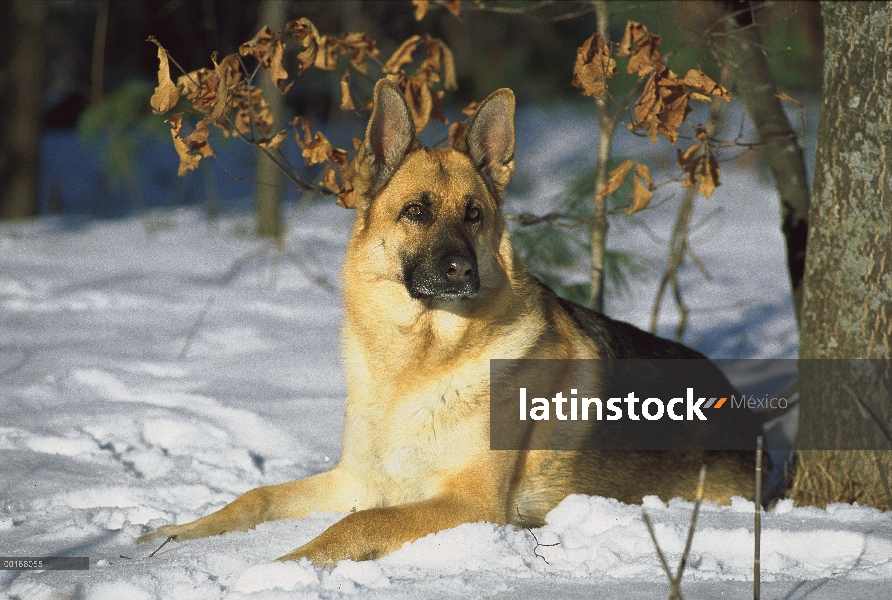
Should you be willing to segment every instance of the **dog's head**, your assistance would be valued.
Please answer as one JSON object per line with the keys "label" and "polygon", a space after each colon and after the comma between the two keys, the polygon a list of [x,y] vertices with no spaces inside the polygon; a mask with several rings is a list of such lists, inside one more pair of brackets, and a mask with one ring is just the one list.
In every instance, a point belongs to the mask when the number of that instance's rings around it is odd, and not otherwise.
{"label": "dog's head", "polygon": [[482,289],[503,284],[504,268],[498,257],[505,233],[504,222],[500,214],[503,190],[514,172],[514,95],[507,89],[497,90],[481,104],[469,122],[465,135],[450,148],[425,148],[417,139],[412,116],[401,92],[391,81],[380,80],[375,89],[373,110],[356,164],[355,188],[359,197],[357,220],[347,259],[366,281],[400,283],[412,299],[457,302],[475,298]]}

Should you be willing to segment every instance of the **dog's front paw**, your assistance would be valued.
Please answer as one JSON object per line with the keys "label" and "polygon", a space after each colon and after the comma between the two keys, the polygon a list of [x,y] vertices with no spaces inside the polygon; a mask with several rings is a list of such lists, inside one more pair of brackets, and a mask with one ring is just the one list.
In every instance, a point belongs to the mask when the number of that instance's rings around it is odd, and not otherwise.
{"label": "dog's front paw", "polygon": [[277,562],[296,561],[305,558],[309,559],[315,566],[324,567],[335,567],[339,561],[350,557],[345,555],[336,548],[313,548],[312,541],[276,559]]}
{"label": "dog's front paw", "polygon": [[227,529],[215,530],[197,520],[193,522],[179,525],[169,525],[163,526],[156,530],[138,537],[135,542],[140,543],[149,542],[160,536],[171,538],[176,541],[181,541],[216,535],[227,532]]}
{"label": "dog's front paw", "polygon": [[162,536],[171,538],[175,540],[186,539],[185,537],[179,537],[183,535],[183,525],[167,525],[136,538],[136,543],[146,543],[151,541],[157,537]]}
{"label": "dog's front paw", "polygon": [[276,561],[282,562],[292,560],[297,561],[303,558],[308,558],[315,566],[334,567],[342,560],[348,560],[359,561],[375,559],[384,553],[374,550],[367,542],[362,544],[352,543],[347,543],[342,540],[329,539],[323,534],[304,545],[276,559]]}

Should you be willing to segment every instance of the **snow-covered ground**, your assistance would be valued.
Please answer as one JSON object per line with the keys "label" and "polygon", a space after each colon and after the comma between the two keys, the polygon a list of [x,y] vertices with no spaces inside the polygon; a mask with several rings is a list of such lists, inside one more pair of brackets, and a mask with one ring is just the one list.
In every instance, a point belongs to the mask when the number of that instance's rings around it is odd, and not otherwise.
{"label": "snow-covered ground", "polygon": [[[21,599],[264,598],[667,598],[669,589],[637,507],[602,498],[571,496],[550,513],[547,526],[535,532],[541,548],[525,530],[482,523],[468,524],[423,538],[380,560],[322,569],[306,563],[276,564],[270,561],[310,539],[339,518],[334,512],[261,525],[254,531],[168,545],[149,558],[157,544],[136,545],[133,537],[164,523],[189,521],[216,509],[251,487],[294,479],[325,469],[338,461],[345,385],[338,359],[339,269],[353,213],[315,204],[294,219],[288,245],[302,268],[251,236],[248,216],[231,216],[210,224],[197,209],[157,212],[129,220],[74,222],[53,218],[0,229],[0,556],[90,556],[89,571],[0,571],[0,597]],[[714,357],[791,358],[797,349],[774,192],[756,177],[728,171],[711,202],[700,201],[695,222],[712,215],[691,239],[713,279],[707,281],[692,267],[681,273],[692,314],[687,342]],[[892,515],[863,507],[796,508],[782,500],[762,521],[762,598],[888,598],[892,589]],[[703,505],[682,587],[686,598],[751,597],[753,504],[741,500],[728,507]],[[689,502],[648,500],[645,505],[672,568],[680,559],[692,506]],[[611,228],[611,246],[633,248],[659,262],[666,252],[652,237],[665,236],[675,214],[670,202],[646,215],[648,228]],[[559,136],[559,147],[538,147],[553,163],[524,160],[526,138],[520,137],[518,170],[547,188],[548,173],[560,172],[560,147],[592,140],[583,126]],[[612,315],[647,327],[656,284],[655,277],[607,305]],[[307,275],[326,278],[334,290],[312,283]],[[666,310],[664,335],[672,332],[672,310]],[[525,205],[513,199],[509,211]]]}

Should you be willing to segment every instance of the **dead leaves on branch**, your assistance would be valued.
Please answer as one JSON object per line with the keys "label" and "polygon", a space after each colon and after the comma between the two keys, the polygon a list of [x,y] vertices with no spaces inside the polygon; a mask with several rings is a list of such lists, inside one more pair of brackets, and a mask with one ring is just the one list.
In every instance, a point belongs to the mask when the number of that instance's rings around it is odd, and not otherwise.
{"label": "dead leaves on branch", "polygon": [[287,93],[293,83],[284,84],[289,75],[282,65],[284,55],[285,45],[280,36],[267,26],[264,26],[252,40],[243,44],[239,48],[239,56],[252,56],[258,60],[270,77],[277,89],[283,94]]}
{"label": "dead leaves on branch", "polygon": [[682,187],[693,187],[699,184],[699,192],[709,200],[713,192],[720,184],[720,172],[717,160],[710,149],[706,130],[698,126],[696,138],[698,142],[683,152],[679,149],[676,150],[678,167],[684,171],[685,179]]}
{"label": "dead leaves on branch", "polygon": [[[412,115],[417,133],[422,131],[431,119],[444,123],[448,123],[443,110],[444,90],[434,90],[433,86],[441,81],[445,90],[458,89],[453,54],[447,45],[440,40],[426,35],[415,35],[404,41],[384,64],[383,71],[386,77],[397,84],[403,94]],[[416,60],[414,54],[420,49],[424,51],[424,56],[414,74],[410,75],[403,68]]]}
{"label": "dead leaves on branch", "polygon": [[300,72],[314,66],[323,70],[335,70],[339,55],[348,55],[353,68],[362,73],[367,73],[367,62],[370,57],[376,57],[379,53],[374,40],[364,33],[347,33],[342,36],[321,36],[314,24],[308,18],[301,18],[287,23],[283,31],[287,33],[291,33],[294,39],[304,46],[305,50],[297,55],[300,65]]}
{"label": "dead leaves on branch", "polygon": [[632,206],[625,211],[628,215],[646,208],[653,197],[653,192],[656,188],[653,182],[649,168],[645,164],[635,163],[631,160],[627,160],[609,173],[607,182],[597,194],[597,198],[603,198],[617,191],[625,180],[629,172],[634,168],[633,183]]}
{"label": "dead leaves on branch", "polygon": [[678,137],[678,130],[691,110],[690,99],[709,102],[716,96],[730,102],[730,95],[727,89],[718,84],[701,71],[691,68],[682,80],[672,71],[665,67],[658,71],[654,71],[647,79],[644,89],[633,107],[634,121],[629,128],[647,131],[648,136],[654,144],[660,134],[674,145]]}
{"label": "dead leaves on branch", "polygon": [[[298,116],[293,119],[290,124],[294,131],[295,140],[301,149],[305,164],[312,165],[327,163],[322,185],[338,195],[338,205],[345,208],[355,208],[356,204],[352,182],[353,172],[353,166],[346,151],[335,147],[331,143],[322,133],[317,131],[314,136],[310,124],[306,118]],[[360,141],[354,139],[354,151],[358,148]]]}
{"label": "dead leaves on branch", "polygon": [[[625,70],[644,81],[642,91],[632,105],[630,129],[644,132],[654,144],[661,135],[675,146],[679,136],[679,131],[691,111],[691,100],[710,102],[717,97],[730,102],[729,91],[698,69],[691,69],[682,78],[667,67],[660,51],[660,37],[650,33],[644,25],[628,20],[622,40],[615,48],[617,57],[629,59]],[[583,94],[604,100],[609,91],[608,80],[617,75],[616,62],[611,56],[613,48],[595,33],[578,48],[572,84],[581,88]],[[687,186],[692,186],[697,180],[701,193],[708,198],[719,183],[719,170],[717,161],[711,152],[705,138],[698,133],[699,142],[684,152],[678,151],[678,165],[685,173]],[[631,212],[639,211],[649,203],[653,187],[648,174],[645,178],[636,165],[636,171]],[[612,173],[609,180],[598,193],[598,197],[609,195],[617,189],[631,169],[631,164],[624,163]]]}
{"label": "dead leaves on branch", "polygon": [[[218,63],[215,54],[212,58],[214,66],[182,74],[175,83],[171,80],[168,53],[153,37],[149,39],[158,46],[159,67],[158,76],[159,84],[149,103],[158,115],[171,111],[183,97],[191,103],[190,113],[200,116],[192,133],[184,136],[186,110],[168,118],[174,146],[180,159],[178,174],[182,176],[197,168],[201,159],[214,155],[209,140],[209,126],[218,127],[228,136],[236,135],[266,150],[278,150],[293,132],[307,166],[324,164],[325,170],[320,185],[307,184],[298,176],[295,180],[307,189],[338,195],[338,205],[352,208],[355,204],[352,182],[353,170],[347,151],[333,147],[321,132],[311,133],[309,122],[298,116],[283,129],[275,133],[273,115],[260,88],[253,85],[253,77],[262,68],[282,95],[287,93],[293,84],[285,67],[288,35],[303,48],[296,54],[298,74],[311,67],[330,71],[336,69],[341,56],[347,57],[354,72],[367,74],[369,60],[375,60],[387,78],[398,84],[412,113],[416,129],[420,133],[431,119],[448,123],[443,110],[443,90],[433,89],[439,83],[446,90],[458,88],[452,51],[441,40],[428,36],[414,36],[403,43],[385,63],[376,60],[379,53],[374,40],[364,33],[346,33],[340,36],[322,35],[310,20],[303,18],[288,22],[282,30],[274,30],[265,26],[250,40],[240,46],[237,54],[228,55]],[[351,72],[348,68],[340,80],[342,110],[356,110],[355,93],[351,85]],[[252,73],[244,63],[242,57],[252,57],[258,62]],[[446,2],[447,8],[458,11],[460,2]],[[412,74],[406,71],[413,62],[419,64]],[[362,103],[361,108],[369,110],[371,101]]]}

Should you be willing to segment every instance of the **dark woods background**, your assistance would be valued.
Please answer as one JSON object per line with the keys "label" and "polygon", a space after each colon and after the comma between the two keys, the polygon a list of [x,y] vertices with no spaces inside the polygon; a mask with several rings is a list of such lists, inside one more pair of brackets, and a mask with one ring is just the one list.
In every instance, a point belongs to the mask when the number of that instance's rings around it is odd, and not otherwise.
{"label": "dark woods background", "polygon": [[[195,201],[188,182],[176,182],[176,159],[163,118],[152,115],[147,101],[156,82],[157,48],[145,39],[154,35],[186,71],[208,66],[213,52],[225,57],[259,30],[262,0],[10,0],[0,3],[0,95],[5,101],[4,122],[0,129],[0,218],[19,218],[39,214],[81,212],[91,216],[121,216],[141,207]],[[514,88],[521,103],[586,102],[570,84],[576,49],[597,27],[591,2],[463,2],[461,20],[433,0],[423,21],[417,22],[410,0],[348,2],[295,0],[287,4],[287,18],[309,17],[323,35],[362,30],[375,39],[385,59],[407,36],[426,33],[444,40],[454,53],[459,89],[446,95],[446,103],[452,112],[502,86]],[[821,22],[816,2],[780,2],[759,13],[774,73],[782,89],[800,93],[820,90]],[[637,20],[662,37],[664,50],[683,45],[674,64],[680,69],[696,66],[714,74],[715,61],[696,37],[728,7],[728,2],[610,2],[612,39],[619,40],[627,18]],[[288,111],[321,122],[339,119],[339,73],[310,69],[300,76],[286,98]],[[72,187],[83,186],[80,194],[93,198],[88,205],[72,205]],[[65,169],[77,171],[73,181]]]}

